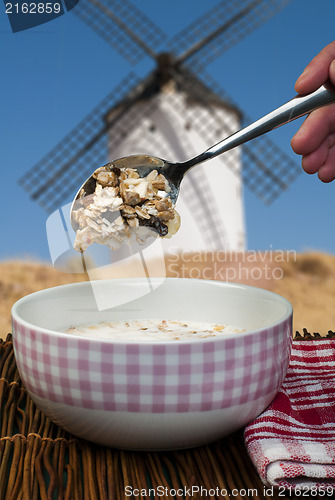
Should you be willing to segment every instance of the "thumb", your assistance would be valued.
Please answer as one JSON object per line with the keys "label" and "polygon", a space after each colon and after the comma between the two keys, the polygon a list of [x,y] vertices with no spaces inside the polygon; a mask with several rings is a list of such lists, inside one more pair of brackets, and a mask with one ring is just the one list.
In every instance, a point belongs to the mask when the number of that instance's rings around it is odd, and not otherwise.
{"label": "thumb", "polygon": [[335,58],[331,63],[329,69],[329,76],[330,80],[334,86],[335,84]]}

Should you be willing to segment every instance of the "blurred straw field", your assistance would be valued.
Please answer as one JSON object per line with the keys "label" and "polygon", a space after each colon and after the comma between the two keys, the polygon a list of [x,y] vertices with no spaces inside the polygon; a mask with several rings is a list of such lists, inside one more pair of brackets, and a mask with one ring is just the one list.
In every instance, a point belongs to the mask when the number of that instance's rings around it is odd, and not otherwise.
{"label": "blurred straw field", "polygon": [[[324,336],[330,328],[335,331],[335,256],[313,252],[298,254],[291,252],[276,251],[270,252],[248,252],[236,254],[213,253],[174,255],[166,259],[166,275],[172,277],[178,277],[222,280],[226,281],[244,283],[268,289],[278,293],[285,297],[292,303],[294,310],[294,330],[302,331],[305,326],[311,332],[317,331]],[[20,298],[32,292],[46,288],[87,279],[84,274],[69,274],[63,273],[46,264],[36,262],[20,261],[2,261],[0,265],[0,337],[4,338],[11,330],[10,319],[11,306]]]}

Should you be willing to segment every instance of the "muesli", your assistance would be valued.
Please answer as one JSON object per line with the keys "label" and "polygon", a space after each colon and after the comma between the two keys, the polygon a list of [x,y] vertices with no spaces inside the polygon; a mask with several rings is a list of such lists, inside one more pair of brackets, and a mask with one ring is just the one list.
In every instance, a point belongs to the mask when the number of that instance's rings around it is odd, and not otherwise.
{"label": "muesli", "polygon": [[83,191],[76,202],[72,212],[73,220],[77,226],[74,249],[82,253],[93,243],[105,244],[114,250],[118,249],[123,241],[131,242],[134,236],[137,242],[142,243],[150,236],[168,238],[177,232],[180,226],[180,217],[176,211],[169,195],[170,187],[165,177],[154,169],[145,177],[140,177],[136,169],[126,168],[118,168],[111,163],[96,170],[93,175],[96,181],[95,192],[89,196]]}
{"label": "muesli", "polygon": [[199,340],[214,337],[219,337],[231,334],[236,334],[246,331],[235,326],[200,321],[148,319],[142,320],[133,319],[127,320],[108,321],[92,324],[70,327],[65,332],[73,335],[109,339],[131,341],[156,341],[187,340]]}

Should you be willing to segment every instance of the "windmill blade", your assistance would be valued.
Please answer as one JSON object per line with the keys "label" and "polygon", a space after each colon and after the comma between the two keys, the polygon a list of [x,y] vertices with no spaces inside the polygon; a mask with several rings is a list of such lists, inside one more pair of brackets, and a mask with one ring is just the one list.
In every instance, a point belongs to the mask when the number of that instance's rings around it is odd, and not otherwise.
{"label": "windmill blade", "polygon": [[177,62],[181,63],[185,63],[194,71],[202,70],[205,66],[220,56],[227,50],[257,28],[275,14],[292,0],[233,0],[228,2],[224,0],[213,8],[203,16],[192,23],[184,29],[170,41],[169,48],[176,56]]}
{"label": "windmill blade", "polygon": [[[156,50],[166,38],[166,33],[131,3],[126,0],[80,0],[79,6],[72,11],[75,15],[89,26],[121,55],[132,64],[135,64],[147,55],[156,59]],[[155,50],[151,49],[155,46]]]}
{"label": "windmill blade", "polygon": [[251,143],[247,144],[242,147],[243,177],[244,184],[262,201],[268,206],[284,191],[288,189],[291,184],[302,172],[300,165],[283,152],[276,144],[267,137],[263,136],[256,139]]}
{"label": "windmill blade", "polygon": [[[269,205],[285,190],[289,188],[290,184],[302,173],[300,165],[294,161],[277,146],[269,137],[264,135],[242,146],[242,174],[243,182],[260,200]],[[222,119],[222,114],[218,115],[216,111],[220,98],[221,104],[236,111],[242,120],[242,127],[254,121],[240,111],[238,107],[209,74],[201,73],[202,84],[197,87],[196,78],[189,73],[188,82],[184,81],[184,88],[189,84],[192,88],[192,95],[197,94],[197,100],[205,105],[212,105],[211,118],[204,122],[201,115],[196,112],[189,118],[192,125],[210,146],[230,135],[236,131],[227,113],[227,119]],[[220,159],[234,172],[239,175],[235,158],[232,151],[228,151]],[[212,92],[210,99],[204,94],[202,85],[206,85]],[[176,79],[184,78],[181,73],[175,75]]]}
{"label": "windmill blade", "polygon": [[132,106],[134,101],[140,98],[146,91],[146,81],[139,83],[139,77],[130,74],[86,117],[58,144],[39,162],[24,175],[19,181],[20,185],[29,193],[32,199],[36,201],[49,213],[72,200],[78,189],[95,168],[108,162],[109,139],[107,135],[109,129],[121,118],[117,112],[111,121],[105,119],[110,110],[118,104],[127,96],[123,109],[127,110]]}

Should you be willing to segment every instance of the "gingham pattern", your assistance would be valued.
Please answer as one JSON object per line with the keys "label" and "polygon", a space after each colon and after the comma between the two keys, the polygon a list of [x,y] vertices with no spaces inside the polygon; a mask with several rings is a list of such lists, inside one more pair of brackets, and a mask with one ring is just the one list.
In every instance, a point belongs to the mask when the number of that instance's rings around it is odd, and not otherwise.
{"label": "gingham pattern", "polygon": [[29,329],[13,320],[13,335],[15,352],[18,369],[27,389],[33,394],[54,401],[85,408],[134,412],[178,412],[205,411],[224,408],[256,400],[279,389],[287,368],[291,343],[291,318],[276,327],[245,335],[200,342],[162,344],[156,343],[131,344],[98,342],[91,339],[71,336],[50,335]]}
{"label": "gingham pattern", "polygon": [[245,440],[248,451],[264,483],[271,486],[282,486],[288,488],[293,485],[298,489],[330,487],[335,488],[335,340],[325,340],[315,341],[297,341],[293,343],[290,366],[282,386],[275,399],[268,409],[245,429]]}

